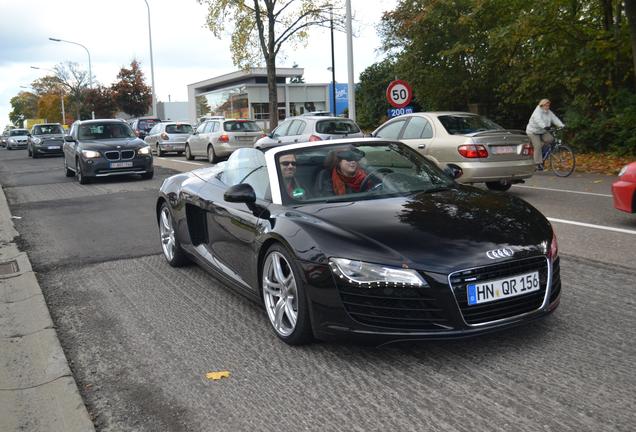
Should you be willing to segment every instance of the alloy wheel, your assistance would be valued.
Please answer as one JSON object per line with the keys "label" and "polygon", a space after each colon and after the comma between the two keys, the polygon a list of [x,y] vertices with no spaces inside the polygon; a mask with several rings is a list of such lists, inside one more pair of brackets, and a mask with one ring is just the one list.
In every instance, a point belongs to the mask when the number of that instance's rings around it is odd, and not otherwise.
{"label": "alloy wheel", "polygon": [[160,226],[160,236],[162,247],[163,252],[166,258],[169,262],[174,259],[176,242],[175,239],[175,234],[170,213],[168,208],[165,205],[161,210],[159,228]]}
{"label": "alloy wheel", "polygon": [[290,336],[295,330],[298,319],[298,293],[297,284],[292,270],[290,264],[284,256],[278,251],[274,251],[266,257],[263,269],[262,284],[263,294],[266,311],[270,321],[274,329],[280,336],[285,337]]}

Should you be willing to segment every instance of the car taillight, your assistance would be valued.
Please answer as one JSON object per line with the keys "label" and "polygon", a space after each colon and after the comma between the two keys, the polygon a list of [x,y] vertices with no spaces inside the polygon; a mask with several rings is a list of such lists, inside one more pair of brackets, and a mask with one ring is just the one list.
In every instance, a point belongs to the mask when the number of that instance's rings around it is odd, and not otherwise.
{"label": "car taillight", "polygon": [[309,141],[312,142],[316,141],[320,141],[322,140],[319,136],[313,135],[312,135],[309,137]]}
{"label": "car taillight", "polygon": [[164,140],[169,140],[169,135],[167,133],[163,132],[161,135],[161,138]]}
{"label": "car taillight", "polygon": [[533,156],[534,154],[534,149],[532,145],[528,143],[527,143],[523,145],[522,150],[522,155],[529,156]]}
{"label": "car taillight", "polygon": [[219,142],[223,142],[225,143],[229,142],[229,136],[226,134],[222,134],[218,139]]}
{"label": "car taillight", "polygon": [[548,255],[552,262],[556,261],[555,260],[558,256],[558,244],[557,240],[556,235],[553,230],[553,235],[552,240],[550,246],[549,253]]}
{"label": "car taillight", "polygon": [[267,137],[267,134],[263,133],[261,133],[261,136],[260,134],[259,139],[262,138]]}
{"label": "car taillight", "polygon": [[463,145],[458,147],[459,154],[466,158],[484,158],[488,157],[488,152],[486,148],[482,145]]}

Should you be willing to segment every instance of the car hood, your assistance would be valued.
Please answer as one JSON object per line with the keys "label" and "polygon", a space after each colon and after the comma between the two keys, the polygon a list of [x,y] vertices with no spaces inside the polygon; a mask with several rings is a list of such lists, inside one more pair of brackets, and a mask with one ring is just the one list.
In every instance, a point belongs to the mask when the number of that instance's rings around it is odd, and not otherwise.
{"label": "car hood", "polygon": [[326,257],[333,256],[443,273],[498,262],[488,258],[485,252],[505,247],[513,250],[515,258],[544,253],[552,237],[552,230],[546,218],[526,202],[507,194],[486,192],[475,188],[461,186],[455,189],[429,193],[421,193],[415,196],[353,202],[306,205],[287,212],[285,216],[294,218],[318,246]]}
{"label": "car hood", "polygon": [[137,149],[148,145],[144,141],[138,138],[123,138],[121,139],[90,140],[81,140],[82,148],[87,150],[104,151],[122,149]]}

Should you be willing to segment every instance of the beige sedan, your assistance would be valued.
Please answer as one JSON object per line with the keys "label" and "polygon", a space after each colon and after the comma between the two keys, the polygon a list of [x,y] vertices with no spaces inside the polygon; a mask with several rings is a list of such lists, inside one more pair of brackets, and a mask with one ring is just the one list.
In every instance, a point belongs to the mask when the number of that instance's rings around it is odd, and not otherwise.
{"label": "beige sedan", "polygon": [[485,183],[489,189],[504,191],[509,189],[513,183],[518,183],[532,176],[536,166],[533,160],[533,147],[524,131],[505,129],[485,117],[470,113],[460,112],[423,112],[403,115],[389,120],[376,129],[372,134],[375,137],[401,141],[432,160],[441,168],[451,167],[458,175],[457,180],[462,183]]}

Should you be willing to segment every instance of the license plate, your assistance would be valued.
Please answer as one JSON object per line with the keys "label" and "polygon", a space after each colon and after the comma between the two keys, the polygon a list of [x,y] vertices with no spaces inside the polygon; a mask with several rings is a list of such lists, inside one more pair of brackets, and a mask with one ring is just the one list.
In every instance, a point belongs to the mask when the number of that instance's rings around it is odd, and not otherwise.
{"label": "license plate", "polygon": [[133,162],[131,161],[127,162],[114,162],[110,163],[110,168],[122,168],[131,167],[133,166]]}
{"label": "license plate", "polygon": [[47,148],[50,150],[56,150],[60,149],[60,146],[48,146]]}
{"label": "license plate", "polygon": [[468,284],[467,289],[468,305],[473,305],[490,302],[526,294],[540,289],[539,272],[532,272],[507,278],[489,281],[477,284]]}
{"label": "license plate", "polygon": [[254,140],[254,138],[252,137],[246,137],[236,136],[237,140],[241,142],[253,142]]}
{"label": "license plate", "polygon": [[515,147],[513,146],[493,146],[491,149],[494,154],[511,154],[515,152]]}

